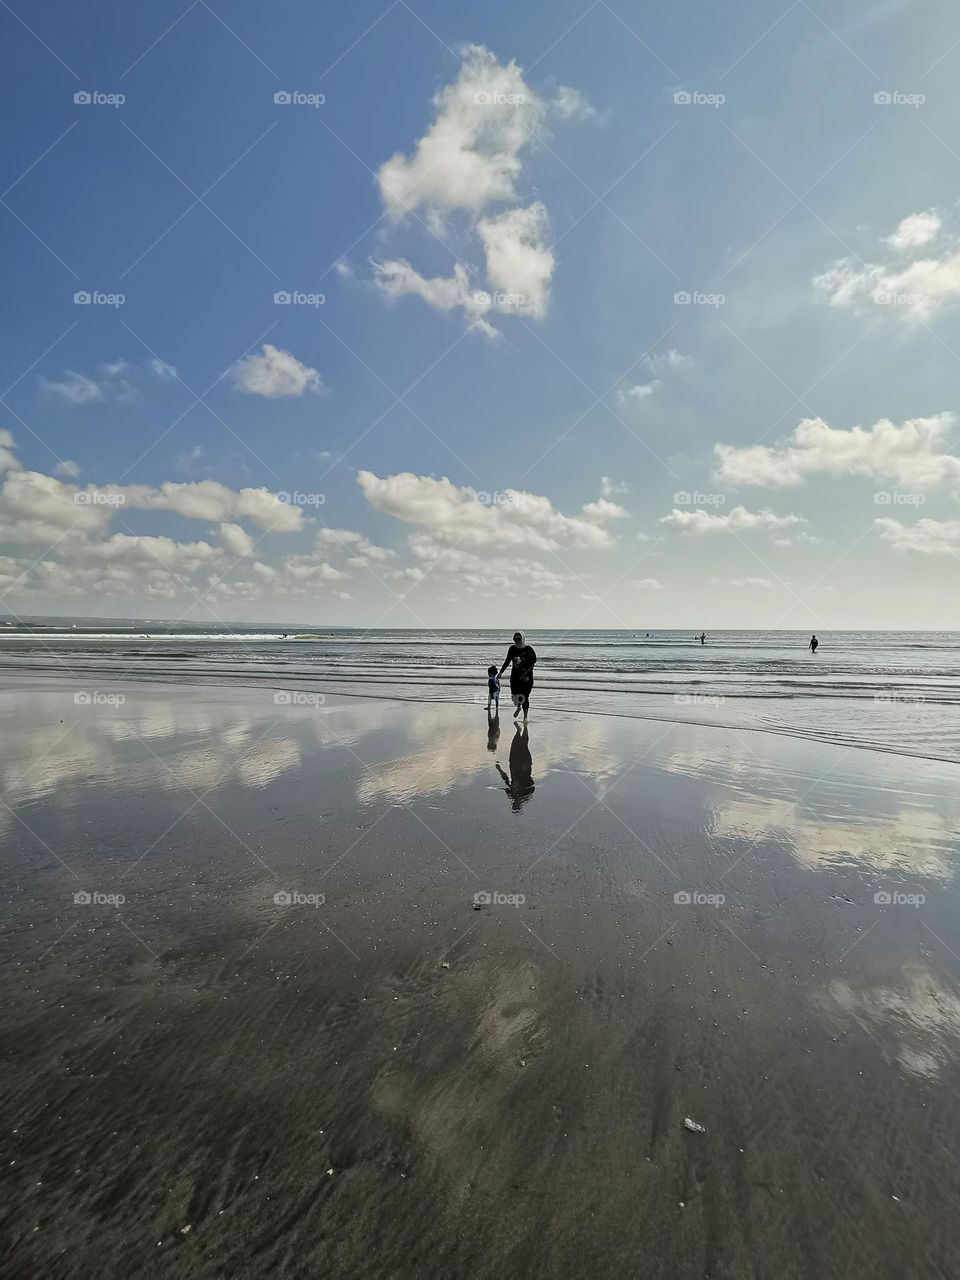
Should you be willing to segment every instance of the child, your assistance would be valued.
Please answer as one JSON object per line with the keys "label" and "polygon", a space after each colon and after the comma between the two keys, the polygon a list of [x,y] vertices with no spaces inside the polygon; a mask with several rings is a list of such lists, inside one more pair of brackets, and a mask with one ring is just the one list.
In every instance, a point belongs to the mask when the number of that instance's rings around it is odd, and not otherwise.
{"label": "child", "polygon": [[487,708],[489,712],[491,704],[495,704],[498,712],[499,708],[500,680],[497,667],[492,664],[488,669],[488,699]]}

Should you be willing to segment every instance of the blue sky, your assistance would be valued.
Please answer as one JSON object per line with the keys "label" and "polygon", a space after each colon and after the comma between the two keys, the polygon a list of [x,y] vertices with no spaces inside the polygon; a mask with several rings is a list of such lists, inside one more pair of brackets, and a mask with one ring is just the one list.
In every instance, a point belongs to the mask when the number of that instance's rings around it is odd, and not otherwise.
{"label": "blue sky", "polygon": [[955,625],[960,481],[955,415],[960,344],[960,151],[955,145],[960,19],[951,5],[913,0],[661,5],[574,0],[479,6],[448,0],[320,6],[304,2],[21,4],[2,9],[4,294],[0,596],[8,612],[380,625],[612,626],[947,627]]}

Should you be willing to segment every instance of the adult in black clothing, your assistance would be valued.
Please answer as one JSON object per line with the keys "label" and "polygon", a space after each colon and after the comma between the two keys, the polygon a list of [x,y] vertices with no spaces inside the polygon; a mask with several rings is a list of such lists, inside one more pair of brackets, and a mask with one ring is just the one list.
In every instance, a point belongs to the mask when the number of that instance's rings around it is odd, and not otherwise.
{"label": "adult in black clothing", "polygon": [[523,710],[523,718],[526,723],[529,709],[529,696],[533,686],[533,668],[537,660],[536,652],[525,640],[523,633],[518,631],[514,634],[513,642],[509,648],[500,670],[500,675],[510,665],[510,690],[515,705],[514,720]]}

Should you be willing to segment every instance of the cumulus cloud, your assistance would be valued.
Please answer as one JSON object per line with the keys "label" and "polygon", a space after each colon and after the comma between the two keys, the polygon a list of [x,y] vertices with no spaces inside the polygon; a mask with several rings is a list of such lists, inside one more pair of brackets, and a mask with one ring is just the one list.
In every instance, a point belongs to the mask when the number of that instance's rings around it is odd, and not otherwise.
{"label": "cumulus cloud", "polygon": [[21,465],[14,452],[15,442],[11,432],[5,429],[0,429],[0,471],[15,470],[21,469]]}
{"label": "cumulus cloud", "polygon": [[660,523],[677,533],[694,536],[755,531],[775,531],[795,527],[806,523],[805,519],[796,515],[779,516],[766,509],[758,512],[752,512],[741,505],[724,514],[715,514],[700,508],[685,510],[674,508],[670,514],[661,518]]}
{"label": "cumulus cloud", "polygon": [[619,481],[607,476],[601,476],[601,481],[600,485],[602,497],[611,499],[616,496],[625,494],[629,492],[629,484],[624,481]]}
{"label": "cumulus cloud", "polygon": [[124,505],[140,509],[167,510],[185,517],[214,522],[232,522],[247,517],[265,531],[295,532],[303,528],[305,523],[301,508],[283,500],[276,494],[264,488],[246,488],[236,491],[213,479],[193,482],[165,482],[157,487],[140,485],[104,487],[99,492],[121,495]]}
{"label": "cumulus cloud", "polygon": [[874,521],[882,538],[898,552],[911,552],[927,555],[960,555],[960,520],[948,520],[942,521],[926,518],[918,520],[913,526],[907,526],[892,518],[881,518]]}
{"label": "cumulus cloud", "polygon": [[910,215],[903,219],[893,233],[886,238],[886,243],[896,250],[906,250],[923,246],[935,239],[942,226],[942,220],[935,210],[931,210]]}
{"label": "cumulus cloud", "polygon": [[403,521],[430,531],[437,540],[466,547],[527,546],[549,551],[562,547],[603,548],[614,544],[612,536],[602,524],[623,511],[605,500],[586,505],[582,515],[569,517],[557,511],[546,497],[510,489],[502,492],[495,503],[484,501],[484,496],[470,486],[458,487],[446,478],[438,479],[403,472],[382,478],[367,470],[358,472],[358,482],[369,504]]}
{"label": "cumulus cloud", "polygon": [[546,314],[555,259],[546,242],[548,227],[547,211],[542,203],[537,202],[527,207],[511,209],[498,215],[480,220],[477,227],[486,255],[486,274],[494,294],[494,304],[501,310],[540,319]]}
{"label": "cumulus cloud", "polygon": [[[907,216],[883,242],[889,252],[884,261],[865,262],[858,258],[847,257],[836,260],[813,280],[814,289],[830,306],[862,312],[875,307],[906,321],[924,321],[960,297],[960,240],[953,236],[941,236],[942,222],[935,209]],[[927,256],[916,256],[923,249]],[[938,249],[931,247],[939,239]]]}
{"label": "cumulus cloud", "polygon": [[230,555],[243,558],[252,557],[254,552],[254,542],[250,534],[238,524],[226,522],[219,526],[219,536],[221,544]]}
{"label": "cumulus cloud", "polygon": [[390,217],[396,219],[417,208],[443,212],[458,209],[477,214],[491,204],[516,199],[515,185],[521,170],[521,154],[531,144],[543,121],[544,107],[538,95],[527,86],[515,61],[502,65],[486,47],[474,45],[466,47],[458,79],[434,96],[434,120],[409,157],[398,152],[382,165],[377,175],[381,198]]}
{"label": "cumulus cloud", "polygon": [[541,319],[548,309],[555,259],[549,244],[549,217],[541,201],[520,205],[518,189],[525,154],[534,144],[549,115],[562,120],[586,117],[592,110],[577,90],[563,86],[549,103],[527,84],[516,62],[501,64],[488,48],[467,46],[458,78],[434,96],[434,119],[409,156],[398,152],[382,165],[377,175],[380,195],[389,219],[394,223],[421,209],[430,228],[444,233],[448,219],[455,214],[483,251],[484,269],[457,262],[450,276],[426,277],[402,257],[374,263],[374,282],[390,298],[413,294],[440,311],[462,310],[469,324],[491,337],[498,332],[485,317],[491,311]]}
{"label": "cumulus cloud", "polygon": [[55,474],[71,479],[75,479],[79,476],[81,468],[77,462],[67,459],[63,459],[55,466]]}
{"label": "cumulus cloud", "polygon": [[288,351],[277,348],[271,344],[264,343],[260,354],[252,354],[240,360],[231,371],[235,387],[245,393],[269,398],[288,397],[298,397],[309,391],[319,393],[323,388],[322,380],[318,371],[302,363]]}
{"label": "cumulus cloud", "polygon": [[633,385],[618,392],[618,400],[622,405],[632,401],[639,402],[647,399],[656,393],[662,385],[660,381],[655,379],[651,383]]}
{"label": "cumulus cloud", "polygon": [[602,524],[609,520],[628,517],[629,513],[621,506],[601,496],[598,500],[583,505],[582,511],[585,518],[596,524]]}
{"label": "cumulus cloud", "polygon": [[953,414],[946,412],[926,418],[909,419],[899,426],[884,418],[868,428],[858,426],[848,430],[831,428],[823,419],[804,419],[784,442],[773,447],[757,445],[740,448],[723,444],[715,446],[718,479],[729,483],[785,487],[802,485],[808,476],[819,474],[868,476],[875,479],[886,478],[908,487],[921,489],[945,487],[960,491],[960,458],[945,451],[946,439],[955,422]]}

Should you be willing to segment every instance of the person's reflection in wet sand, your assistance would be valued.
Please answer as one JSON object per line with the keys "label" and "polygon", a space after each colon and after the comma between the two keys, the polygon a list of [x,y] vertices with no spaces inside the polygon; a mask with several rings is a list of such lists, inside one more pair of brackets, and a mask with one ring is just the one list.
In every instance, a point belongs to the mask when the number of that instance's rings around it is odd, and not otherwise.
{"label": "person's reflection in wet sand", "polygon": [[498,762],[496,766],[504,782],[507,795],[511,798],[513,811],[518,813],[536,789],[532,776],[532,758],[528,743],[528,730],[526,725],[518,725],[510,747],[509,758],[510,775],[509,778]]}
{"label": "person's reflection in wet sand", "polygon": [[498,708],[492,712],[489,706],[487,709],[488,723],[487,749],[492,752],[496,751],[498,745],[500,734],[499,712]]}

